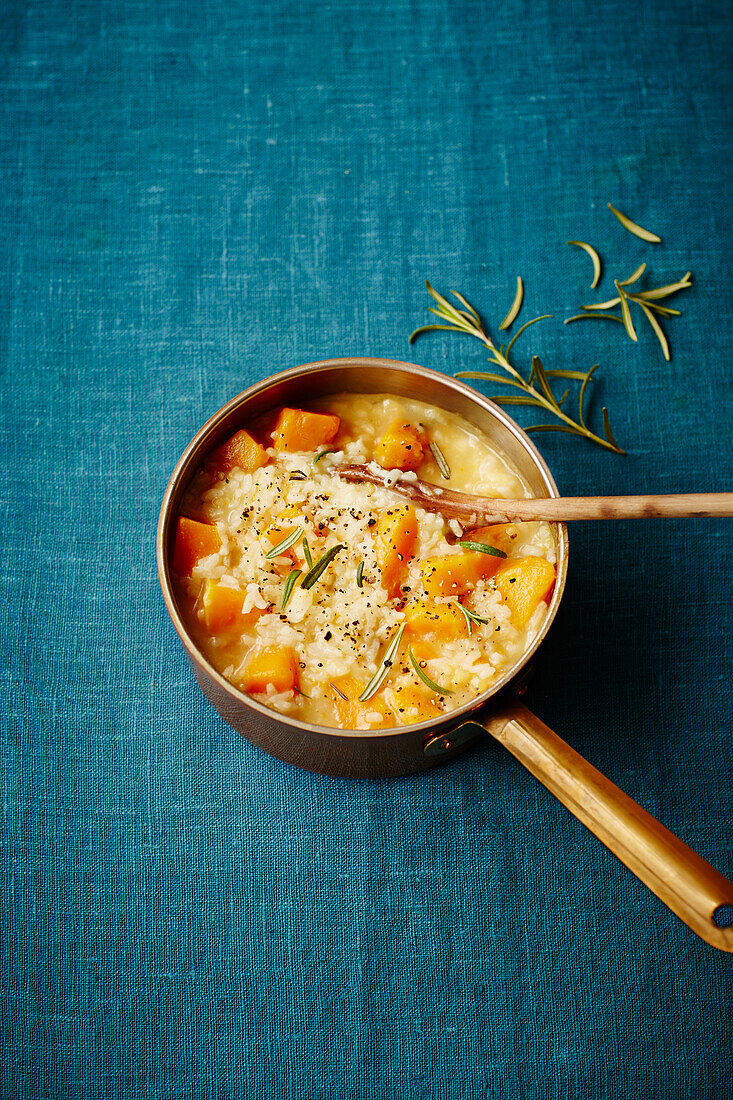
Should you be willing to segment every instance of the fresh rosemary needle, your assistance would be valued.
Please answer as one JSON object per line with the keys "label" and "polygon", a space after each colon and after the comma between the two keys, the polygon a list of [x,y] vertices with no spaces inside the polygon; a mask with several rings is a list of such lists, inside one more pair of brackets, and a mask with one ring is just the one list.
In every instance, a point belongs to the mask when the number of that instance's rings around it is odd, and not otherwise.
{"label": "fresh rosemary needle", "polygon": [[358,565],[356,577],[356,582],[358,587],[361,588],[363,587],[363,582],[364,562],[365,561],[361,560]]}
{"label": "fresh rosemary needle", "polygon": [[661,238],[655,234],[647,230],[640,226],[610,204],[610,203],[606,203],[608,207],[621,223],[629,232],[646,241],[654,243],[661,243]]}
{"label": "fresh rosemary needle", "polygon": [[302,570],[292,570],[289,574],[286,580],[283,592],[281,607],[281,611],[285,610],[290,600],[296,583],[301,574]]}
{"label": "fresh rosemary needle", "polygon": [[519,312],[522,304],[524,291],[521,277],[517,276],[517,286],[514,300],[506,316],[499,326],[499,330],[504,330],[509,329]]}
{"label": "fresh rosemary needle", "polygon": [[592,260],[594,272],[593,280],[591,284],[591,288],[595,288],[600,280],[601,274],[601,260],[597,251],[591,246],[585,242],[577,240],[571,240],[566,242],[567,245],[573,245],[585,250]]}
{"label": "fresh rosemary needle", "polygon": [[406,625],[402,623],[399,627],[385,654],[379,667],[359,697],[359,701],[366,702],[378,691],[387,677],[394,662]]}
{"label": "fresh rosemary needle", "polygon": [[492,556],[498,557],[503,559],[507,557],[505,552],[491,545],[486,543],[467,540],[458,540],[457,545],[470,550]]}
{"label": "fresh rosemary needle", "polygon": [[345,544],[339,544],[328,551],[319,559],[313,565],[305,575],[301,584],[301,589],[308,590],[313,586],[336,556],[342,550],[346,548]]}
{"label": "fresh rosemary needle", "polygon": [[408,646],[408,656],[414,670],[418,676],[428,688],[440,695],[446,695],[453,694],[452,689],[445,688],[438,684],[429,677],[420,666],[419,662],[415,657],[411,646]]}
{"label": "fresh rosemary needle", "polygon": [[266,560],[271,560],[279,556],[289,549],[302,537],[303,533],[302,528],[298,528],[274,546],[265,555]]}
{"label": "fresh rosemary needle", "polygon": [[303,552],[306,563],[309,569],[312,567],[313,563],[312,555],[310,549],[307,538],[307,536],[304,536],[302,543]]}
{"label": "fresh rosemary needle", "polygon": [[442,477],[448,481],[451,477],[451,471],[443,453],[437,442],[433,441],[429,443],[429,448],[437,465]]}

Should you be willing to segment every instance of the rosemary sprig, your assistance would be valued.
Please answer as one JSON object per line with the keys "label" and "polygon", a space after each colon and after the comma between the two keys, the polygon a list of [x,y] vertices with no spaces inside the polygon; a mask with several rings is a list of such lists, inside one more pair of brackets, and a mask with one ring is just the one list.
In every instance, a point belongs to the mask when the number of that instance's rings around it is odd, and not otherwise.
{"label": "rosemary sprig", "polygon": [[458,606],[466,619],[468,636],[471,636],[473,623],[486,625],[490,620],[479,616],[465,608],[462,603],[458,600]]}
{"label": "rosemary sprig", "polygon": [[[521,402],[515,397],[492,397],[499,404],[525,404],[540,407],[562,422],[558,424],[543,424],[528,426],[527,431],[559,431],[583,437],[615,453],[625,453],[618,445],[606,425],[608,421],[607,410],[604,416],[604,438],[591,431],[585,422],[583,404],[588,384],[596,367],[585,373],[557,370],[547,373],[537,357],[533,358],[532,371],[528,379],[524,378],[509,359],[509,354],[515,342],[528,327],[545,317],[534,318],[522,325],[507,346],[497,347],[485,330],[477,311],[457,291],[450,292],[466,308],[458,309],[441,295],[426,281],[426,287],[439,308],[430,307],[430,311],[448,324],[434,324],[418,327],[409,338],[410,344],[423,333],[439,329],[470,335],[480,340],[490,353],[489,361],[504,371],[510,377],[487,372],[458,372],[457,377],[479,379],[510,386],[521,391]],[[562,410],[560,401],[555,397],[549,378],[568,378],[581,379],[585,382],[581,389],[579,416],[577,422]]]}
{"label": "rosemary sprig", "polygon": [[292,570],[289,574],[286,580],[283,592],[281,607],[281,611],[285,610],[291,598],[297,580],[301,575],[302,570]]}
{"label": "rosemary sprig", "polygon": [[433,681],[421,668],[419,663],[413,654],[412,647],[408,645],[408,656],[414,670],[418,676],[428,688],[440,695],[448,695],[453,694],[452,689],[445,688]]}
{"label": "rosemary sprig", "polygon": [[328,550],[317,562],[316,561],[306,574],[301,583],[301,589],[308,590],[313,586],[336,556],[342,550],[346,548],[345,544],[340,544]]}
{"label": "rosemary sprig", "polygon": [[507,556],[505,552],[491,545],[486,543],[467,540],[458,540],[457,545],[476,552],[505,559]]}
{"label": "rosemary sprig", "polygon": [[270,560],[276,558],[292,547],[303,535],[303,529],[299,527],[274,546],[265,555],[266,560]]}
{"label": "rosemary sprig", "polygon": [[437,465],[442,477],[448,481],[451,477],[451,471],[443,453],[437,442],[433,441],[429,443],[429,448]]}
{"label": "rosemary sprig", "polygon": [[395,659],[406,625],[402,623],[399,627],[392,641],[389,646],[379,667],[359,697],[359,701],[364,702],[368,701],[380,688],[387,677]]}

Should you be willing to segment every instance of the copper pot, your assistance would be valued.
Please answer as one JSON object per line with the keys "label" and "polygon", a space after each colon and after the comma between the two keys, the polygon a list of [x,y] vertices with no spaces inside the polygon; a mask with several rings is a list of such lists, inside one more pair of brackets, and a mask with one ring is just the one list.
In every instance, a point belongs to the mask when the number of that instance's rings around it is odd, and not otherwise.
{"label": "copper pot", "polygon": [[503,410],[460,382],[427,369],[396,361],[353,357],[306,364],[263,380],[230,401],[202,427],[179,459],[162,501],[157,537],[158,574],[166,606],[201,689],[221,716],[252,743],[282,760],[317,773],[354,778],[395,776],[421,770],[450,759],[487,732],[502,743],[696,933],[719,949],[733,951],[733,929],[719,927],[714,920],[716,909],[733,904],[733,885],[597,771],[520,703],[516,693],[524,671],[552,624],[564,590],[569,555],[566,526],[557,525],[557,580],[543,628],[519,663],[501,677],[491,689],[437,721],[429,721],[389,730],[343,730],[304,723],[266,708],[233,686],[207,662],[189,635],[177,605],[171,581],[170,564],[174,523],[186,485],[206,456],[239,429],[277,406],[298,404],[334,393],[386,393],[417,399],[458,414],[478,428],[512,464],[536,496],[559,496],[550,472],[532,441]]}

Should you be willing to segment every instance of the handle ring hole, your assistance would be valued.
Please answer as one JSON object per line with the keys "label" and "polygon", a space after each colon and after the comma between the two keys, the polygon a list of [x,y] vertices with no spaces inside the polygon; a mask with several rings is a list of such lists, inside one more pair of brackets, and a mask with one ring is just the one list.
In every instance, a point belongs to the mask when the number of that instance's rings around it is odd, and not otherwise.
{"label": "handle ring hole", "polygon": [[717,906],[713,913],[713,923],[720,928],[726,928],[733,927],[733,905],[729,904]]}

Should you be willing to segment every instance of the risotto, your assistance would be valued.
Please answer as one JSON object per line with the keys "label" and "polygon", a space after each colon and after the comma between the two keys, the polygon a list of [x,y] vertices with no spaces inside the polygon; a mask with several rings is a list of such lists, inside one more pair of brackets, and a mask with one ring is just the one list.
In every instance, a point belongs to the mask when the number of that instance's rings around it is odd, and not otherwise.
{"label": "risotto", "polygon": [[551,526],[544,523],[503,524],[465,530],[456,522],[397,500],[387,487],[346,483],[332,469],[342,463],[373,463],[397,477],[416,478],[468,493],[506,498],[530,496],[520,476],[473,425],[444,410],[395,396],[346,394],[314,402],[304,409],[283,408],[241,430],[211,455],[190,483],[177,518],[173,562],[174,583],[179,605],[192,637],[209,662],[236,687],[276,711],[321,725],[354,729],[387,728],[436,718],[485,692],[521,658],[542,626],[555,579],[556,544]]}

